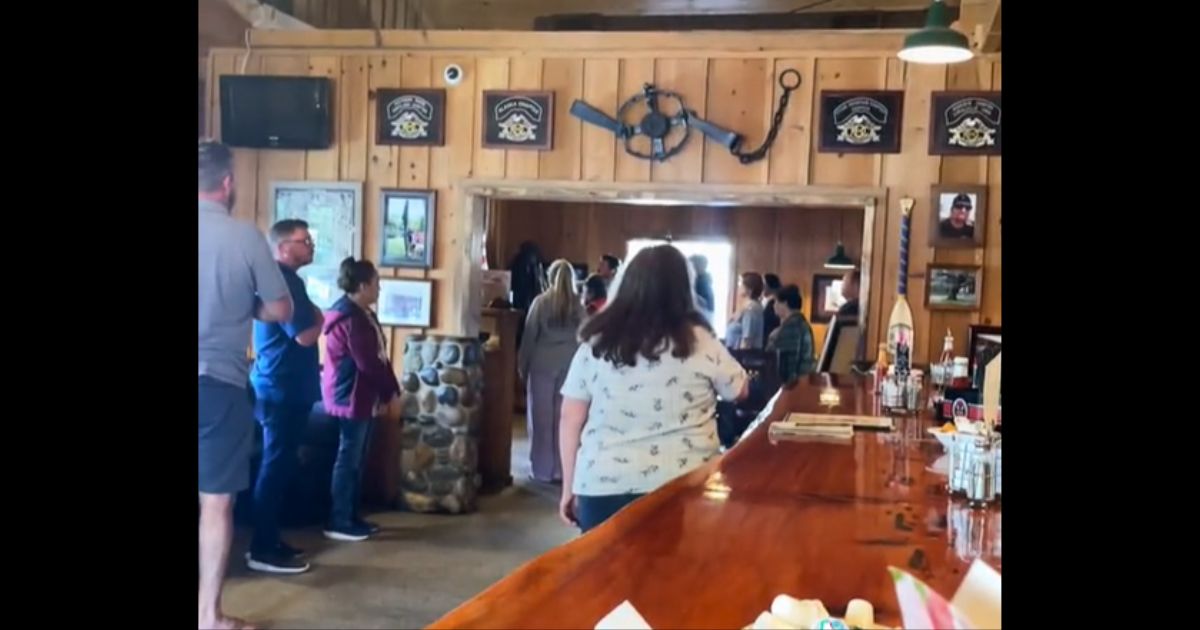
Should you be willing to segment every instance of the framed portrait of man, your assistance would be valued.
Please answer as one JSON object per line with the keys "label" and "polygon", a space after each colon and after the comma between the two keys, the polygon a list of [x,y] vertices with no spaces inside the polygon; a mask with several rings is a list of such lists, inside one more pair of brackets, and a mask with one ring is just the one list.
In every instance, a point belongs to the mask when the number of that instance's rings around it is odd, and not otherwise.
{"label": "framed portrait of man", "polygon": [[954,185],[952,186],[934,186],[931,195],[931,209],[930,242],[935,248],[983,248],[985,235],[987,190],[985,186]]}

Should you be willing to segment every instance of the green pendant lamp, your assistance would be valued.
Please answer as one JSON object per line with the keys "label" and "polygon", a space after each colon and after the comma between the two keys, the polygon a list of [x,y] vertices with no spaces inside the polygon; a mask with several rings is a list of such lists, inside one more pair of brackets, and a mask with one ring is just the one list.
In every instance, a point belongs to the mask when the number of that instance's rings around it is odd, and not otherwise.
{"label": "green pendant lamp", "polygon": [[942,64],[957,63],[970,60],[973,56],[967,36],[950,28],[951,21],[944,0],[933,0],[928,11],[925,27],[905,37],[904,45],[898,54],[899,58],[909,63],[926,64]]}
{"label": "green pendant lamp", "polygon": [[853,260],[846,255],[843,243],[839,242],[836,247],[834,254],[827,259],[824,266],[828,269],[843,270],[847,270],[854,269],[856,266]]}

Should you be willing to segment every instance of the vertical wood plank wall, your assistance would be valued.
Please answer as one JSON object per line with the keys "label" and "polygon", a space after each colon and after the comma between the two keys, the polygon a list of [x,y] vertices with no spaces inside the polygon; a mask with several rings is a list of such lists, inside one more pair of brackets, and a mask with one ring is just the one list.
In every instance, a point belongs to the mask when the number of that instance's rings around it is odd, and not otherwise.
{"label": "vertical wood plank wall", "polygon": [[[877,343],[896,289],[899,198],[915,197],[909,287],[918,343],[913,358],[920,363],[936,355],[947,327],[954,333],[958,352],[964,352],[969,323],[1001,324],[1000,262],[1001,158],[929,156],[928,141],[931,92],[946,89],[1000,89],[1000,61],[986,58],[951,67],[907,65],[888,53],[858,50],[837,42],[854,41],[863,34],[796,34],[787,47],[762,34],[717,34],[714,46],[679,47],[678,41],[702,41],[706,34],[661,34],[661,39],[646,39],[647,34],[587,33],[576,48],[539,45],[569,33],[421,33],[421,43],[406,47],[339,46],[342,31],[315,31],[290,35],[288,46],[253,50],[247,73],[329,76],[337,83],[337,142],[327,151],[236,151],[239,204],[237,214],[267,229],[271,218],[266,196],[271,180],[364,180],[364,251],[369,258],[378,259],[379,189],[388,187],[433,188],[438,194],[434,267],[427,275],[435,281],[434,332],[453,333],[459,314],[449,312],[452,294],[466,288],[450,285],[466,235],[456,233],[462,202],[457,183],[466,178],[609,182],[678,182],[702,185],[801,185],[887,188],[875,218],[869,306],[868,349]],[[767,160],[743,167],[720,146],[695,136],[685,151],[666,163],[650,163],[627,156],[614,138],[566,114],[574,98],[585,98],[608,112],[648,81],[681,93],[691,108],[719,124],[746,134],[748,146],[760,144],[778,99],[777,75],[786,67],[800,70],[804,84],[793,96],[784,127]],[[894,155],[841,155],[817,152],[818,97],[822,90],[896,89],[905,91],[902,152]],[[374,144],[374,90],[384,87],[444,87],[440,72],[450,62],[464,67],[464,81],[447,89],[446,141],[443,147],[398,149]],[[551,152],[506,151],[480,148],[481,89],[538,88],[556,91],[555,145]],[[928,245],[931,185],[942,183],[988,185],[987,247],[975,250],[935,250]],[[965,313],[930,312],[923,307],[926,264],[933,261],[982,264],[982,309]],[[216,48],[211,54],[207,101],[208,130],[216,136],[220,118],[217,76],[239,72],[245,50]],[[383,31],[376,45],[408,37],[404,32]],[[393,330],[394,342],[412,331]],[[738,265],[767,267],[747,258]]]}

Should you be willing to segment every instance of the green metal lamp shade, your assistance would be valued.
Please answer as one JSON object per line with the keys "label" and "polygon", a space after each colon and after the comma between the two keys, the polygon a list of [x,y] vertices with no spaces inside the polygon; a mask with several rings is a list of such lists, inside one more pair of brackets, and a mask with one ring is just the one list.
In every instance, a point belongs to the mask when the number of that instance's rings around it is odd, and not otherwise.
{"label": "green metal lamp shade", "polygon": [[950,28],[950,20],[944,3],[940,0],[934,0],[929,8],[925,27],[907,36],[903,47],[898,55],[903,60],[910,63],[937,64],[956,63],[969,60],[973,57],[968,38],[963,34]]}
{"label": "green metal lamp shade", "polygon": [[854,269],[856,265],[853,260],[846,255],[843,244],[839,242],[833,255],[828,258],[824,266],[828,269],[836,269],[843,270]]}

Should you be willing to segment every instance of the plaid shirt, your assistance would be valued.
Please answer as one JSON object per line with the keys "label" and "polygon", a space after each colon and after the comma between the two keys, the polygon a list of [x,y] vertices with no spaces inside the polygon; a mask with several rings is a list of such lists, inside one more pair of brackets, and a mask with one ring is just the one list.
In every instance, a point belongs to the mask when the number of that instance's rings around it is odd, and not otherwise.
{"label": "plaid shirt", "polygon": [[813,334],[811,326],[802,313],[794,313],[781,322],[779,327],[772,335],[766,349],[778,351],[779,359],[779,375],[783,383],[791,382],[804,375],[815,371],[815,364]]}

